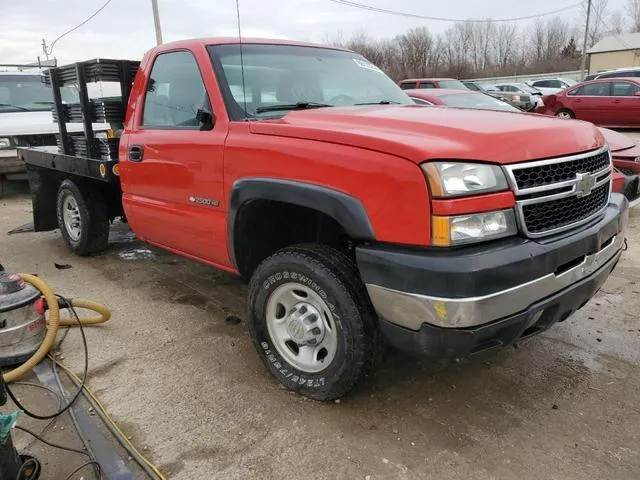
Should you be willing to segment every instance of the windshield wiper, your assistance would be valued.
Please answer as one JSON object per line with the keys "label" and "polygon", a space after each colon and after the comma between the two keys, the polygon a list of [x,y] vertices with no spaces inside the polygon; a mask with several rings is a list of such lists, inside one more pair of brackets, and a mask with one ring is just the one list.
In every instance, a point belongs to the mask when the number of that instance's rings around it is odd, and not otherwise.
{"label": "windshield wiper", "polygon": [[19,110],[28,112],[32,110],[30,110],[24,107],[16,105],[3,103],[0,103],[0,107],[8,107],[15,108]]}
{"label": "windshield wiper", "polygon": [[358,106],[363,105],[383,105],[396,104],[400,104],[400,102],[393,101],[389,100],[380,100],[382,101],[374,102],[369,102],[359,103],[353,104]]}
{"label": "windshield wiper", "polygon": [[335,105],[332,105],[314,102],[298,102],[294,104],[280,104],[268,106],[259,107],[256,109],[256,113],[262,113],[275,111],[296,110],[310,109],[317,108],[332,107]]}

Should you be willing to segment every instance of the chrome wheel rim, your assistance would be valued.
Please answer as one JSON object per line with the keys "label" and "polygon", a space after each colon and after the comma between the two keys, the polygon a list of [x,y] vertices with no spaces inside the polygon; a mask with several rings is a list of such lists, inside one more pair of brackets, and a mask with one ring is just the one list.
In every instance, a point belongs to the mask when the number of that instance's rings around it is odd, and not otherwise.
{"label": "chrome wheel rim", "polygon": [[317,373],[327,368],[335,358],[338,342],[337,328],[330,310],[327,304],[316,292],[304,285],[294,282],[289,282],[277,287],[268,299],[266,310],[266,322],[269,335],[274,346],[280,355],[298,370],[308,373]]}
{"label": "chrome wheel rim", "polygon": [[74,241],[78,241],[81,234],[81,220],[79,208],[74,197],[69,195],[64,199],[62,208],[63,210],[63,222],[68,235]]}
{"label": "chrome wheel rim", "polygon": [[571,115],[567,112],[559,112],[557,115],[557,117],[565,119],[571,119]]}

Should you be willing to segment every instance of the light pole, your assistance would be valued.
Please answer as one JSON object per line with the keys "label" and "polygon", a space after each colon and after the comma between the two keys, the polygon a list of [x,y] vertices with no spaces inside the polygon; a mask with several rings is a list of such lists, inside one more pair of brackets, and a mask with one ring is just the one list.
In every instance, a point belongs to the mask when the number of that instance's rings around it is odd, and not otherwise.
{"label": "light pole", "polygon": [[588,37],[589,29],[589,24],[592,4],[592,0],[588,0],[588,1],[585,30],[583,44],[581,61],[580,74],[580,82],[584,77],[586,62],[586,57],[587,53],[586,53]]}
{"label": "light pole", "polygon": [[157,0],[151,0],[153,13],[155,30],[157,46],[163,44],[160,22],[158,7],[158,3]]}

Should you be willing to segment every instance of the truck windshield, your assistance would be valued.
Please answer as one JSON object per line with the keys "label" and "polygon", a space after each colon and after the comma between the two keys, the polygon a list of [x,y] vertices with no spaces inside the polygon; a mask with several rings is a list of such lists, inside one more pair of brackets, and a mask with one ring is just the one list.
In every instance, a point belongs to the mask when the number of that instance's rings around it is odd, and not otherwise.
{"label": "truck windshield", "polygon": [[42,111],[51,110],[53,102],[52,92],[51,88],[41,82],[41,75],[15,75],[17,74],[4,75],[0,73],[0,113],[20,111]]}
{"label": "truck windshield", "polygon": [[242,44],[242,66],[239,44],[210,46],[209,50],[223,91],[227,108],[232,119],[281,117],[300,104],[325,105],[329,107],[365,104],[409,104],[413,103],[392,80],[378,68],[358,54],[325,48],[286,45]]}

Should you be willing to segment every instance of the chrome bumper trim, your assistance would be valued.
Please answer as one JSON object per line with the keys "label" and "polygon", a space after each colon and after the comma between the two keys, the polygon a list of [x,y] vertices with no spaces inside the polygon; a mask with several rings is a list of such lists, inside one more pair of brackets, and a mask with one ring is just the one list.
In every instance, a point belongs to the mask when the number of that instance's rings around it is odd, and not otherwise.
{"label": "chrome bumper trim", "polygon": [[581,263],[558,275],[552,273],[523,284],[485,296],[465,298],[443,298],[399,291],[372,284],[365,285],[377,314],[388,321],[415,331],[419,330],[423,323],[427,323],[444,328],[462,328],[482,325],[522,311],[531,305],[564,289],[618,260],[625,237],[618,234],[600,251],[592,255],[587,255]]}

